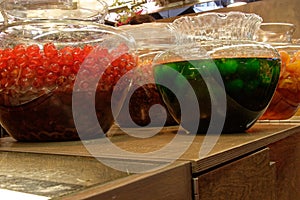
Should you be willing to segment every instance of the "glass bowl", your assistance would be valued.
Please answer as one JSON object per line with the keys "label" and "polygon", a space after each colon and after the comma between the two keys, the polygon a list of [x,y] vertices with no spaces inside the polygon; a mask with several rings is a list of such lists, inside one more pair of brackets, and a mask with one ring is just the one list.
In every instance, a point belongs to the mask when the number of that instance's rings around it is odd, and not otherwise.
{"label": "glass bowl", "polygon": [[292,43],[293,35],[296,29],[295,25],[291,23],[275,22],[264,22],[266,23],[261,23],[259,28],[255,34],[255,40],[258,41],[263,42],[270,43],[276,46],[281,45],[289,44]]}
{"label": "glass bowl", "polygon": [[82,1],[64,0],[40,1],[35,1],[13,0],[15,1],[8,0],[4,0],[0,3],[4,11],[2,13],[4,20],[11,21],[22,21],[26,20],[47,19],[74,19],[86,21],[92,21],[100,23],[104,23],[105,18],[108,13],[108,6],[106,2],[102,0],[86,0]]}
{"label": "glass bowl", "polygon": [[[72,111],[79,106],[83,109],[90,107],[90,99],[94,99],[94,108],[99,123],[102,129],[101,133],[106,133],[114,123],[111,98],[114,91],[119,94],[119,100],[113,104],[116,110],[120,109],[130,83],[130,75],[119,84],[120,78],[138,64],[134,53],[135,43],[133,38],[112,27],[94,23],[75,20],[37,20],[10,24],[1,28],[0,39],[0,81],[0,123],[9,134],[18,141],[52,141],[75,140],[80,139],[75,124],[75,119]],[[92,127],[88,122],[90,116],[82,114],[75,117],[81,122],[84,139],[94,138],[99,136],[97,127]],[[75,95],[80,95],[84,105],[73,101]]]}
{"label": "glass bowl", "polygon": [[[137,125],[144,127],[171,126],[178,125],[168,111],[161,98],[157,90],[154,79],[152,65],[152,61],[157,54],[170,48],[175,45],[174,40],[168,27],[168,23],[143,23],[145,24],[120,26],[119,28],[129,34],[135,39],[137,47],[138,61],[138,66],[129,92],[123,107],[117,119],[119,125],[123,127],[133,127]],[[157,109],[150,114],[151,107],[157,105],[161,106],[161,109]],[[127,111],[127,106],[130,109]]]}
{"label": "glass bowl", "polygon": [[[254,35],[262,21],[261,17],[255,14],[238,12],[218,13],[213,12],[201,14],[194,16],[185,16],[177,19],[170,25],[176,37],[178,47],[162,53],[156,56],[154,60],[154,74],[155,80],[158,84],[159,91],[169,111],[178,123],[185,123],[181,125],[189,131],[200,133],[204,133],[210,129],[219,126],[221,132],[225,133],[244,132],[252,126],[264,112],[269,104],[274,94],[278,82],[280,70],[280,57],[275,48],[270,45],[254,41]],[[167,86],[160,84],[165,82]],[[189,113],[183,116],[182,113]],[[195,131],[193,126],[197,127]]]}
{"label": "glass bowl", "polygon": [[281,61],[281,69],[279,81],[277,88],[270,104],[264,114],[259,118],[262,120],[285,120],[290,118],[296,113],[299,108],[300,102],[299,89],[298,89],[300,73],[297,71],[300,66],[300,45],[292,43],[294,40],[293,35],[296,29],[295,25],[290,23],[274,22],[270,22],[268,23],[262,23],[258,31],[255,36],[257,41],[261,41],[269,44],[273,46],[280,53]]}
{"label": "glass bowl", "polygon": [[279,51],[281,58],[282,63],[281,64],[281,71],[278,85],[273,98],[264,114],[259,118],[262,120],[285,120],[290,118],[295,115],[299,108],[300,104],[300,45],[294,44],[289,44],[282,46],[276,46],[275,48]]}

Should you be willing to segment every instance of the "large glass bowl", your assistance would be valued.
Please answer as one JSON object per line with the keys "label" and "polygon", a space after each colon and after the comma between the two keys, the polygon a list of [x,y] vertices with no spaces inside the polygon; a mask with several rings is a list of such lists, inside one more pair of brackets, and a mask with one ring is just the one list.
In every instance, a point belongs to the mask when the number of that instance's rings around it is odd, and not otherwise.
{"label": "large glass bowl", "polygon": [[[117,111],[122,106],[122,102],[130,84],[130,76],[122,77],[122,82],[118,83],[122,76],[136,66],[136,60],[134,52],[135,40],[115,28],[93,23],[74,20],[39,20],[26,22],[14,23],[2,28],[0,35],[0,111],[0,123],[13,138],[20,141],[51,141],[74,140],[80,139],[76,128],[72,110],[76,109],[79,105],[81,109],[87,108],[94,102],[94,109],[103,134],[107,132],[114,122],[112,107]],[[93,127],[89,122],[89,114],[82,113],[76,116],[81,125],[82,136],[87,139],[99,137],[97,126]],[[118,98],[112,106],[111,99],[114,90]],[[81,102],[73,101],[75,95],[80,95]]]}
{"label": "large glass bowl", "polygon": [[[269,104],[274,94],[278,82],[280,70],[280,57],[277,51],[270,45],[254,41],[253,37],[259,26],[262,20],[258,15],[249,13],[233,12],[227,13],[206,13],[193,16],[187,16],[176,19],[170,26],[176,36],[178,43],[178,47],[158,55],[154,60],[154,75],[155,79],[158,84],[159,91],[168,109],[178,123],[184,123],[181,125],[189,131],[193,131],[193,126],[197,126],[196,133],[204,133],[210,128],[221,126],[220,131],[229,133],[236,132],[244,132],[252,126],[264,112]],[[188,112],[184,111],[183,108],[187,108]],[[184,117],[181,113],[187,113]],[[161,85],[166,82],[167,86]],[[192,100],[195,95],[196,101]]]}

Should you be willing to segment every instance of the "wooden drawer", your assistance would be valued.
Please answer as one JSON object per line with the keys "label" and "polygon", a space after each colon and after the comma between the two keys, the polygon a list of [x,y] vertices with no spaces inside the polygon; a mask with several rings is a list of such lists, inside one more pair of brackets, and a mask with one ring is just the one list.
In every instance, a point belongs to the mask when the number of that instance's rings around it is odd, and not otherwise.
{"label": "wooden drawer", "polygon": [[271,200],[275,199],[275,167],[271,161],[270,163],[269,152],[269,148],[264,149],[256,152],[220,167],[209,171],[194,178],[194,194],[195,200],[234,200],[252,200],[256,199],[267,200]]}
{"label": "wooden drawer", "polygon": [[270,158],[276,162],[276,196],[278,200],[293,200],[300,199],[300,132],[284,139],[269,145],[270,151]]}

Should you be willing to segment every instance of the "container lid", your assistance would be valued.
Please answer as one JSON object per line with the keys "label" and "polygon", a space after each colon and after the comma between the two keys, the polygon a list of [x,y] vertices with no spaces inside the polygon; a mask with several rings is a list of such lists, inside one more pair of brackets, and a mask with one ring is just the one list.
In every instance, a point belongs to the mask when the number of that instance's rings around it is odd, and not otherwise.
{"label": "container lid", "polygon": [[[108,7],[107,3],[103,0],[86,0],[82,1],[78,0],[3,0],[1,3],[2,14],[7,15],[8,20],[22,20],[45,19],[66,19],[89,20],[103,22],[108,12]],[[5,16],[2,17],[5,19]]]}

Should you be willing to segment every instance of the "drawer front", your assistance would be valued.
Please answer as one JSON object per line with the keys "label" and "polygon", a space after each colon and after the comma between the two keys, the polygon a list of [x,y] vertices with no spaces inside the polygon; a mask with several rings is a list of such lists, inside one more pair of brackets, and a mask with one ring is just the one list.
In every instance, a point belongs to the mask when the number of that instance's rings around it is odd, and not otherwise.
{"label": "drawer front", "polygon": [[284,139],[270,145],[269,144],[270,152],[270,156],[271,160],[276,162],[276,196],[278,200],[293,200],[300,199],[300,132]]}
{"label": "drawer front", "polygon": [[269,153],[269,148],[264,149],[246,156],[203,174],[194,178],[194,199],[207,200],[251,200],[256,199],[271,200],[275,200],[275,167],[274,163],[270,162]]}

